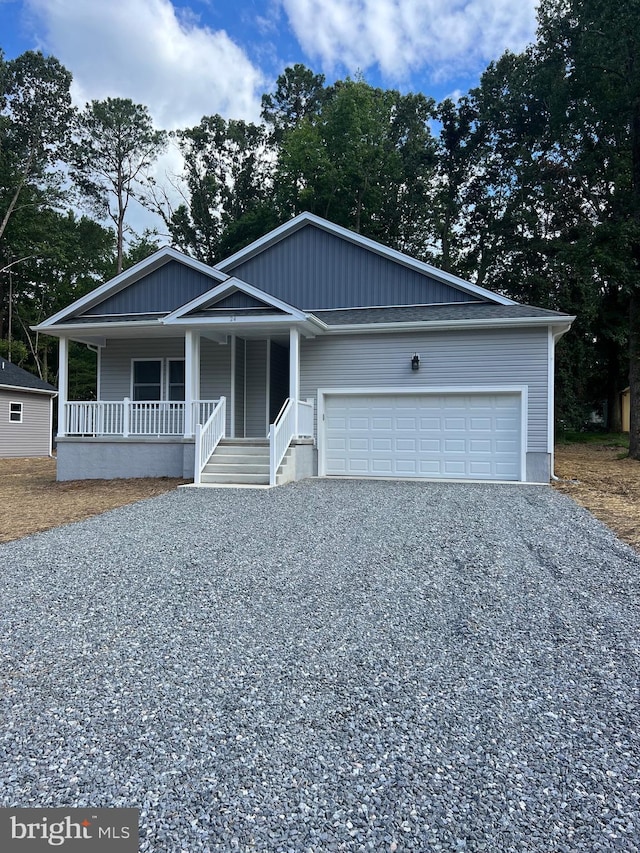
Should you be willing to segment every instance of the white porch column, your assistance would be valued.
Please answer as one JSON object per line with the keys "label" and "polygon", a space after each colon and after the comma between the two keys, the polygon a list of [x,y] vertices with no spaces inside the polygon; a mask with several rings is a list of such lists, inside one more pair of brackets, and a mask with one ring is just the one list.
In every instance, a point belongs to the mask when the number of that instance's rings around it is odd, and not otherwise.
{"label": "white porch column", "polygon": [[193,435],[193,421],[192,417],[193,403],[194,371],[194,332],[188,329],[185,333],[184,356],[185,354],[185,398],[184,421],[184,436],[189,437]]}
{"label": "white porch column", "polygon": [[[193,400],[200,400],[200,363],[201,337],[198,332],[193,332],[193,360],[192,364],[193,384],[193,389],[192,394]],[[193,429],[195,434],[195,426],[198,421],[197,417],[193,423]]]}
{"label": "white porch column", "polygon": [[235,426],[236,392],[236,337],[233,333],[230,337],[231,354],[230,357],[230,388],[229,411],[230,435],[231,439],[236,437]]}
{"label": "white porch column", "polygon": [[297,438],[298,432],[298,408],[297,404],[300,394],[300,364],[299,353],[300,337],[298,328],[291,327],[290,332],[289,363],[289,397],[295,401],[294,414],[294,434]]}
{"label": "white porch column", "polygon": [[66,405],[68,397],[68,341],[66,337],[59,337],[59,358],[58,381],[58,437],[64,437],[66,434]]}

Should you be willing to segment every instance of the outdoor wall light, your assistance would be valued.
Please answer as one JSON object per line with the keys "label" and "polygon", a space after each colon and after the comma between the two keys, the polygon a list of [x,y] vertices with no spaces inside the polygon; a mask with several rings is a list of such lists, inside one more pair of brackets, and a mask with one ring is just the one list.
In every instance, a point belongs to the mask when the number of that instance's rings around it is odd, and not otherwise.
{"label": "outdoor wall light", "polygon": [[411,361],[411,367],[412,371],[418,371],[419,369],[420,363],[420,359],[419,354],[415,353],[412,358]]}

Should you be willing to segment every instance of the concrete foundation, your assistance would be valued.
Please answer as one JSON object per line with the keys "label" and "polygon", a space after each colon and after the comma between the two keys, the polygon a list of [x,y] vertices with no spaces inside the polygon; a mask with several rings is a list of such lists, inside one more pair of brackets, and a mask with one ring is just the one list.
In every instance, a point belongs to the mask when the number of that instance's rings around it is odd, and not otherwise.
{"label": "concrete foundation", "polygon": [[84,438],[64,437],[57,440],[57,481],[83,479],[106,479],[156,477],[194,478],[194,440],[154,438],[125,439],[113,438]]}
{"label": "concrete foundation", "polygon": [[551,480],[551,459],[550,454],[538,452],[530,452],[526,454],[526,482],[547,483]]}

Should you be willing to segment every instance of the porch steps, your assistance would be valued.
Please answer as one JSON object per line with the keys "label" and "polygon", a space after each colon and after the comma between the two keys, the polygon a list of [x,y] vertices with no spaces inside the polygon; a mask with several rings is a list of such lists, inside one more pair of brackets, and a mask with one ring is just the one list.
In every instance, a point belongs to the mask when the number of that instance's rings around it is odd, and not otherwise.
{"label": "porch steps", "polygon": [[201,480],[202,484],[241,485],[269,485],[269,474],[270,464],[268,439],[223,439],[220,443],[203,469]]}

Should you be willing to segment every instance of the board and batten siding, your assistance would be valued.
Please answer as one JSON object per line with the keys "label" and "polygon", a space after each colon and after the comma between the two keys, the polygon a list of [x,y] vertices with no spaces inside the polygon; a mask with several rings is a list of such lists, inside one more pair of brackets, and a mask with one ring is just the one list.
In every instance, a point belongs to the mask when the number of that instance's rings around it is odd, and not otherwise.
{"label": "board and batten siding", "polygon": [[311,225],[307,225],[253,257],[229,267],[225,271],[296,307],[309,311],[322,309],[478,301],[475,297],[461,290]]}
{"label": "board and batten siding", "polygon": [[[424,387],[501,386],[527,385],[528,389],[528,451],[545,453],[547,449],[548,375],[548,334],[546,328],[535,329],[446,331],[425,333],[380,333],[333,336],[301,341],[301,399],[316,395],[319,388],[396,388],[400,391]],[[411,371],[411,358],[416,351],[421,358],[418,372]]]}
{"label": "board and batten siding", "polygon": [[175,260],[171,260],[160,268],[149,273],[127,287],[100,302],[85,312],[82,316],[93,316],[127,314],[162,313],[170,312],[192,300],[218,285],[218,280],[195,270]]}
{"label": "board and batten siding", "polygon": [[[0,393],[0,458],[49,456],[51,445],[51,415],[52,397],[48,394],[38,394],[19,391],[9,391],[2,389]],[[10,421],[10,403],[22,403],[22,422],[18,423]]]}

